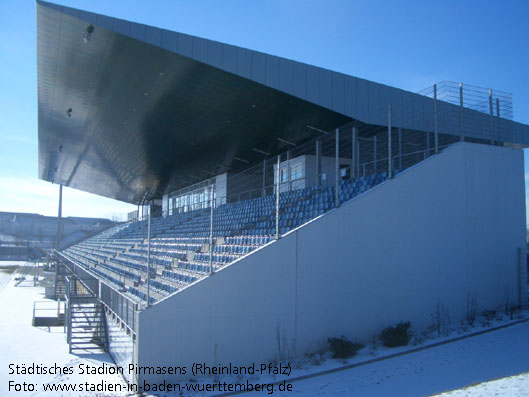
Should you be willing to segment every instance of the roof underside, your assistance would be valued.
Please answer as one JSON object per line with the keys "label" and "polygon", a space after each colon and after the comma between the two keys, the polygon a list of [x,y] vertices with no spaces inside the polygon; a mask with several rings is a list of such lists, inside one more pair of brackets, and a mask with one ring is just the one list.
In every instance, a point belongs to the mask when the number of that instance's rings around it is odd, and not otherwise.
{"label": "roof underside", "polygon": [[[289,149],[283,141],[299,143],[315,137],[308,125],[329,131],[353,120],[382,125],[378,111],[388,104],[420,103],[431,99],[401,90],[304,64],[212,41],[38,1],[37,6],[37,23],[39,135],[39,175],[41,179],[135,204],[154,198],[229,170],[238,171],[265,158],[263,152],[273,155]],[[400,121],[394,116],[394,124],[421,130],[421,119]]]}
{"label": "roof underside", "polygon": [[86,22],[39,6],[38,31],[39,114],[39,178],[131,203],[138,203],[144,198],[158,198],[165,193],[229,170],[236,171],[263,159],[264,155],[253,149],[272,154],[283,151],[287,148],[276,137],[293,142],[300,142],[315,136],[306,125],[330,129],[346,123],[350,118],[276,90],[163,49],[96,26],[92,39],[85,44],[81,33],[87,28]]}

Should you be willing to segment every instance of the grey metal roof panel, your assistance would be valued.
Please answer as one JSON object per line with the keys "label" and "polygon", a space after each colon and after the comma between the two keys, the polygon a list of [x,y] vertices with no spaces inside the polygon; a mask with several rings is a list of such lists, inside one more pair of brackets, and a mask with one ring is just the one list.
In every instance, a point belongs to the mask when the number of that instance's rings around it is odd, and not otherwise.
{"label": "grey metal roof panel", "polygon": [[[384,108],[391,104],[393,109],[398,109],[409,104],[419,111],[433,108],[430,98],[396,88],[350,76],[283,58],[218,42],[115,18],[105,17],[113,20],[113,30],[153,45],[159,46],[185,56],[289,94],[357,120],[372,124],[385,124]],[[65,13],[82,19],[88,22],[99,24],[98,16],[92,13],[80,11],[69,7],[52,5],[56,9],[60,9]],[[426,129],[425,125],[420,123],[418,119],[409,123],[403,116],[400,121],[402,128]],[[466,134],[477,138],[482,137],[482,132],[475,128],[469,128]],[[478,124],[485,124],[487,115],[479,115],[469,114],[466,119],[482,118]],[[356,88],[356,101],[351,100],[351,91],[346,99],[346,88]],[[529,137],[519,135],[520,143],[529,145]],[[442,132],[456,135],[460,132],[449,129]],[[108,21],[100,26],[110,27]],[[43,4],[52,4],[38,0]],[[469,108],[464,112],[472,112]],[[252,74],[248,73],[251,67]],[[506,141],[511,140],[505,136]]]}
{"label": "grey metal roof panel", "polygon": [[[350,118],[274,89],[151,44],[144,40],[139,40],[96,25],[93,39],[83,44],[82,36],[88,21],[57,11],[57,7],[48,7],[38,4],[38,19],[39,157],[39,178],[136,204],[145,196],[156,197],[229,168],[236,172],[243,165],[233,161],[236,156],[253,162],[262,160],[263,156],[253,151],[254,146],[272,154],[286,149],[275,137],[300,142],[312,136],[306,125],[310,124],[330,129],[348,122]],[[195,38],[178,34],[173,41],[164,41],[168,46],[175,45],[200,57],[218,56],[220,49],[235,47],[214,46],[207,47],[187,46]],[[87,14],[86,19],[93,20],[99,17]],[[70,107],[73,111],[69,117],[66,112]],[[110,27],[110,20],[104,19],[106,25]],[[163,31],[160,37],[160,46],[164,37]]]}
{"label": "grey metal roof panel", "polygon": [[[233,166],[231,159],[241,151],[248,152],[254,146],[264,145],[271,154],[283,150],[274,139],[280,137],[297,142],[307,138],[307,132],[302,130],[308,123],[329,130],[354,119],[365,123],[383,125],[387,122],[387,106],[391,105],[393,126],[431,132],[432,98],[287,59],[210,40],[53,4],[38,0],[39,150],[39,174],[41,178],[136,204],[145,192],[154,197],[182,186],[184,174],[205,178],[197,171],[205,166],[208,172],[219,172],[214,163]],[[459,107],[438,101],[443,118],[439,120],[439,132],[459,135]],[[464,108],[465,136],[483,137],[483,126],[488,124],[488,115]],[[515,122],[511,134],[502,138],[506,142],[529,145],[528,127]],[[80,37],[87,24],[94,24],[97,37],[88,45],[81,46]],[[74,116],[66,119],[63,112],[70,107],[74,108]],[[230,133],[220,124],[229,122]],[[256,110],[246,110],[250,103]],[[58,152],[62,145],[68,152]],[[147,97],[137,98],[144,91]],[[91,183],[99,177],[100,184]],[[512,122],[502,119],[504,125]]]}

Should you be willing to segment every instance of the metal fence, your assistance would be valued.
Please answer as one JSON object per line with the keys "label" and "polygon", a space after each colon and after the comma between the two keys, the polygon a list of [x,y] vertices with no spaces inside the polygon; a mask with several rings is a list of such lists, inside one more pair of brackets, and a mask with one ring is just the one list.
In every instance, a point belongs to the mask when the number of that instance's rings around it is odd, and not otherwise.
{"label": "metal fence", "polygon": [[370,115],[369,119],[378,120],[376,124],[352,122],[330,131],[323,131],[307,125],[314,132],[314,138],[300,144],[295,144],[280,139],[285,151],[278,156],[271,157],[264,153],[262,162],[236,174],[227,174],[228,182],[220,187],[218,182],[213,178],[170,194],[168,207],[163,214],[152,214],[165,216],[174,214],[208,208],[214,200],[216,206],[276,194],[276,187],[281,193],[307,187],[330,188],[338,185],[340,181],[359,178],[378,173],[385,173],[391,178],[394,173],[417,163],[458,141],[468,141],[498,145],[512,138],[512,96],[503,92],[449,82],[443,82],[419,92],[425,100],[403,100],[393,107],[389,105]]}
{"label": "metal fence", "polygon": [[432,99],[436,105],[433,113],[429,116],[441,130],[449,131],[460,136],[460,140],[475,138],[487,140],[492,144],[497,144],[501,142],[513,142],[514,136],[512,94],[466,84],[444,81],[418,92],[422,95]]}
{"label": "metal fence", "polygon": [[84,269],[81,265],[75,263],[61,255],[62,261],[66,266],[74,277],[66,277],[66,289],[68,295],[76,296],[83,295],[90,295],[95,297],[111,312],[113,316],[117,317],[134,336],[136,332],[135,330],[136,320],[135,312],[139,310],[138,304],[132,299],[92,274],[89,270]]}
{"label": "metal fence", "polygon": [[101,283],[100,288],[100,299],[113,315],[122,321],[126,326],[130,333],[135,335],[136,331],[136,317],[135,313],[139,310],[138,304],[117,290],[105,283]]}
{"label": "metal fence", "polygon": [[[296,145],[286,139],[277,139],[284,151],[275,157],[263,152],[262,162],[237,173],[227,173],[224,178],[215,177],[172,193],[167,206],[162,213],[149,213],[153,218],[189,214],[181,226],[171,226],[175,236],[180,232],[208,238],[208,252],[214,253],[218,238],[236,235],[264,234],[276,238],[309,220],[337,207],[408,168],[460,141],[497,145],[502,145],[513,138],[512,110],[512,97],[507,93],[447,82],[443,82],[421,91],[421,97],[415,96],[388,104],[369,115],[370,123],[355,121],[328,131],[307,125],[314,137]],[[145,229],[146,239],[149,243],[148,263],[150,268],[150,238],[163,236],[165,231],[155,230],[151,233],[150,218]],[[171,243],[167,238],[166,257],[172,260]],[[213,255],[209,255],[211,271]],[[159,239],[156,246],[164,248]]]}

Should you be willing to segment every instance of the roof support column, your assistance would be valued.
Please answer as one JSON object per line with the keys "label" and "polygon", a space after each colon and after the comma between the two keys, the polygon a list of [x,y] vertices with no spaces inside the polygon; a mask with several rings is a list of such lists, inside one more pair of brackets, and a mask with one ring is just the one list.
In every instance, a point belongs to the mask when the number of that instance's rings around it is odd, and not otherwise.
{"label": "roof support column", "polygon": [[373,137],[373,161],[374,173],[377,173],[377,137],[375,134]]}
{"label": "roof support column", "polygon": [[63,232],[62,215],[62,203],[63,187],[61,183],[59,186],[59,204],[58,209],[57,230],[57,237],[56,248],[59,249],[61,245]]}
{"label": "roof support column", "polygon": [[402,170],[403,166],[402,155],[402,129],[400,128],[398,128],[398,148],[399,166],[399,170]]}
{"label": "roof support column", "polygon": [[434,92],[434,120],[434,145],[435,151],[434,149],[435,154],[437,154],[439,150],[438,145],[438,129],[437,108],[437,84],[434,84],[434,88],[433,86]]}
{"label": "roof support column", "polygon": [[426,135],[425,137],[426,143],[425,141],[426,148],[425,153],[425,157],[428,157],[430,154],[430,132],[428,131],[426,131]]}
{"label": "roof support column", "polygon": [[316,144],[316,174],[317,184],[318,188],[321,187],[321,141],[317,139]]}
{"label": "roof support column", "polygon": [[276,214],[275,213],[276,223],[275,221],[276,227],[275,236],[276,240],[279,239],[279,204],[280,182],[280,155],[278,155],[277,158],[276,180]]}
{"label": "roof support column", "polygon": [[151,222],[152,204],[153,203],[149,202],[148,209],[148,222],[147,243],[148,247],[147,254],[147,307],[151,306],[150,305],[150,280],[151,276],[150,257],[151,251],[150,247],[151,233]]}
{"label": "roof support column", "polygon": [[360,157],[361,153],[360,146],[359,131],[357,127],[356,142],[356,177],[359,177],[360,175]]}
{"label": "roof support column", "polygon": [[263,164],[262,175],[263,173],[262,180],[262,195],[263,197],[266,196],[266,159],[263,159]]}
{"label": "roof support column", "polygon": [[460,105],[460,112],[459,116],[460,120],[460,141],[464,141],[464,133],[463,114],[463,83],[460,83],[459,85]]}
{"label": "roof support column", "polygon": [[356,179],[357,165],[357,128],[353,126],[352,131],[352,148],[351,169],[351,173],[350,178],[352,179]]}
{"label": "roof support column", "polygon": [[214,197],[214,186],[216,186],[212,184],[210,188],[210,220],[209,243],[209,275],[213,275],[213,265],[212,261],[213,251],[213,233],[214,211],[215,202]]}
{"label": "roof support column", "polygon": [[291,174],[291,161],[290,163],[291,157],[291,152],[289,149],[287,152],[287,172],[288,188],[288,192],[292,191]]}
{"label": "roof support column", "polygon": [[500,107],[499,98],[496,98],[496,102],[497,122],[497,127],[496,125],[497,133],[497,144],[500,146],[504,145],[503,144],[499,142],[503,142],[506,138],[505,136],[502,141],[500,126],[500,120],[501,122],[500,115]]}
{"label": "roof support column", "polygon": [[339,157],[339,130],[337,127],[335,134],[335,207],[339,207],[340,203],[339,198],[339,191],[340,187],[339,185],[340,177],[339,172],[340,174]]}
{"label": "roof support column", "polygon": [[492,93],[492,89],[489,89],[489,104],[490,124],[490,144],[494,146],[494,123],[493,104]]}
{"label": "roof support column", "polygon": [[388,105],[388,178],[392,178],[393,169],[392,152],[392,136],[391,115],[391,107],[392,106]]}

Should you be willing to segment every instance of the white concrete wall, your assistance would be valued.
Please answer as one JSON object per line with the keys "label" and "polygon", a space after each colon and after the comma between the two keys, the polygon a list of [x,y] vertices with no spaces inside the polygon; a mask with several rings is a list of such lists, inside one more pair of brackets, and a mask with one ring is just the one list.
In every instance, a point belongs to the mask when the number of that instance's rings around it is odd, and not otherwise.
{"label": "white concrete wall", "polygon": [[[300,355],[326,347],[328,337],[344,335],[353,340],[367,341],[387,326],[400,321],[411,321],[415,330],[429,325],[438,302],[446,306],[453,322],[465,317],[468,296],[476,296],[480,310],[502,307],[507,299],[519,300],[519,274],[517,249],[525,246],[525,215],[523,151],[462,142],[431,158],[284,237],[139,314],[137,359],[139,364],[149,366],[185,365],[189,368],[194,362],[243,364],[278,359],[278,334],[283,358],[296,354]],[[149,378],[161,381],[163,376]]]}

